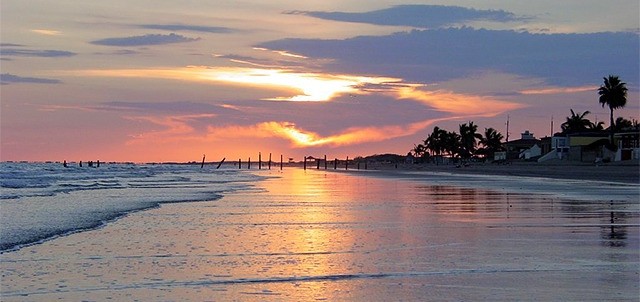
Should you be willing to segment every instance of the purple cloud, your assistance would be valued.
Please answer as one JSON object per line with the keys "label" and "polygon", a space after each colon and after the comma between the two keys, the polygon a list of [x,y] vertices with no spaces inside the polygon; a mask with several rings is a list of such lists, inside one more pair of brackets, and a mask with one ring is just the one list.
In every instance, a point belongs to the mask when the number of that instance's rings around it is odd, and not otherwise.
{"label": "purple cloud", "polygon": [[172,33],[167,35],[159,34],[150,34],[139,36],[126,37],[116,38],[109,38],[93,41],[89,43],[97,45],[114,46],[135,46],[158,45],[177,43],[191,42],[200,40],[200,38],[190,38],[178,34]]}
{"label": "purple cloud", "polygon": [[638,83],[639,49],[640,42],[637,33],[630,33],[548,34],[535,34],[517,31],[474,29],[466,27],[459,29],[416,30],[385,36],[364,36],[341,40],[299,39],[286,39],[262,43],[259,47],[287,50],[313,58],[330,58],[335,62],[324,67],[334,72],[366,73],[381,74],[405,78],[410,81],[427,82],[440,82],[478,72],[490,70],[542,78],[557,85],[582,85],[599,81],[603,75],[616,74],[631,83]]}
{"label": "purple cloud", "polygon": [[429,5],[400,5],[385,9],[367,12],[358,13],[336,12],[306,11],[296,11],[284,12],[287,14],[301,14],[323,19],[340,21],[381,25],[411,26],[422,28],[435,28],[455,24],[465,23],[473,21],[485,20],[499,22],[505,22],[520,21],[530,19],[527,17],[522,17],[503,10],[480,10],[455,6]]}
{"label": "purple cloud", "polygon": [[210,33],[231,33],[235,31],[230,28],[225,27],[203,26],[190,25],[168,24],[146,24],[144,25],[140,25],[141,28],[151,29],[155,29],[173,31],[190,31]]}
{"label": "purple cloud", "polygon": [[61,81],[54,79],[39,78],[31,77],[23,77],[7,73],[2,73],[4,74],[0,74],[0,85],[6,85],[18,83],[23,83],[46,84],[57,84],[61,83]]}

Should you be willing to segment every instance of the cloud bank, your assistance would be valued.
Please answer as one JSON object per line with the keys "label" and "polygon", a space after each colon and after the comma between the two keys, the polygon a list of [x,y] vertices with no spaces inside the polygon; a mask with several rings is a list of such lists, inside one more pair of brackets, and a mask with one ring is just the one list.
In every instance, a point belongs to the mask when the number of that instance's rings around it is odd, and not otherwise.
{"label": "cloud bank", "polygon": [[172,33],[167,35],[161,34],[150,34],[139,36],[126,37],[114,38],[109,38],[97,40],[91,42],[89,43],[97,45],[114,46],[138,46],[159,45],[176,43],[180,43],[191,42],[200,40],[200,38],[191,38],[177,34]]}
{"label": "cloud bank", "polygon": [[480,72],[495,71],[540,78],[557,85],[583,85],[597,81],[605,74],[618,74],[631,83],[638,82],[638,74],[640,41],[637,33],[631,33],[549,34],[536,34],[506,30],[489,30],[464,27],[429,30],[416,30],[384,36],[364,36],[341,40],[299,39],[285,39],[263,43],[258,46],[273,49],[283,49],[314,58],[332,58],[335,62],[325,67],[334,72],[385,74],[418,82],[440,82]]}
{"label": "cloud bank", "polygon": [[300,14],[328,20],[382,25],[405,26],[409,26],[421,28],[434,28],[459,24],[463,24],[472,21],[483,21],[506,22],[520,21],[528,19],[503,10],[480,10],[455,6],[429,5],[400,5],[385,9],[359,13],[337,12],[305,11],[294,11],[286,12],[286,14]]}

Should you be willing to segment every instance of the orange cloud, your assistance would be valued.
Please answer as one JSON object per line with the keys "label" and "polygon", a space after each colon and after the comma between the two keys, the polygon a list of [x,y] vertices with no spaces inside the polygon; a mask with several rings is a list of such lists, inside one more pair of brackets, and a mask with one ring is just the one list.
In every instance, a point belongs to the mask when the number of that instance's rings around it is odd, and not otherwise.
{"label": "orange cloud", "polygon": [[55,36],[60,35],[63,33],[61,32],[56,30],[44,29],[32,29],[31,31],[38,34],[44,35]]}
{"label": "orange cloud", "polygon": [[398,125],[359,127],[355,127],[347,129],[337,134],[327,136],[323,136],[317,133],[299,128],[296,124],[288,122],[279,122],[273,121],[247,126],[209,127],[208,132],[208,137],[212,138],[251,137],[278,137],[290,141],[293,147],[327,146],[340,146],[382,141],[390,139],[414,134],[424,129],[435,122],[442,119],[431,119],[402,126]]}
{"label": "orange cloud", "polygon": [[414,100],[439,111],[446,112],[459,117],[469,117],[476,116],[489,117],[498,115],[505,112],[525,107],[525,105],[496,99],[486,96],[462,94],[446,90],[438,90],[428,91],[423,84],[404,83],[401,79],[388,77],[344,75],[298,72],[289,69],[267,68],[225,67],[190,66],[181,68],[167,69],[126,69],[104,70],[85,70],[68,72],[73,75],[115,77],[157,78],[190,81],[226,83],[254,87],[263,87],[277,89],[290,89],[292,95],[269,98],[263,100],[308,102],[317,101],[329,101],[340,95],[349,94],[357,95],[378,94],[390,96],[397,99]]}
{"label": "orange cloud", "polygon": [[465,116],[478,116],[491,117],[509,111],[526,107],[522,104],[498,100],[489,97],[461,94],[443,90],[429,91],[421,90],[422,85],[413,84],[409,85],[398,86],[394,91],[400,99],[411,99],[419,101],[437,110]]}
{"label": "orange cloud", "polygon": [[146,116],[124,117],[127,119],[137,121],[142,121],[149,122],[156,125],[162,126],[164,130],[129,135],[134,139],[127,142],[129,144],[134,144],[138,143],[145,144],[150,141],[155,142],[160,142],[177,141],[198,139],[194,127],[189,124],[189,122],[199,119],[216,117],[214,114],[196,114],[192,115],[168,116]]}

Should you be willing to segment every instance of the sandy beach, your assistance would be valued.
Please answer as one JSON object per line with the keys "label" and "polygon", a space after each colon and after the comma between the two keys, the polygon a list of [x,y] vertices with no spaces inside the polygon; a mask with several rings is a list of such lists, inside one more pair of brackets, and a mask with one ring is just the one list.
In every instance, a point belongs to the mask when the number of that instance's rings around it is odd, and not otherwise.
{"label": "sandy beach", "polygon": [[254,189],[225,195],[222,199],[202,202],[167,204],[155,209],[132,213],[101,228],[70,235],[2,255],[2,301],[45,301],[58,300],[89,301],[368,301],[453,301],[468,300],[495,301],[637,301],[640,281],[640,210],[637,201],[637,186],[628,183],[612,186],[608,183],[587,181],[585,186],[606,196],[619,196],[613,201],[565,198],[562,191],[568,188],[583,189],[575,182],[566,182],[559,188],[550,188],[545,195],[518,192],[514,186],[536,188],[550,179],[514,177],[499,190],[489,190],[486,186],[498,184],[476,175],[468,176],[444,172],[406,171],[335,172],[289,168],[282,171],[253,171],[269,178],[255,183]]}
{"label": "sandy beach", "polygon": [[467,165],[460,166],[452,164],[401,164],[397,165],[391,164],[385,164],[371,165],[371,169],[389,171],[398,170],[440,172],[464,174],[539,177],[543,178],[562,179],[586,180],[640,184],[640,166],[638,161],[630,161],[597,165],[589,163],[585,163],[562,161],[557,160],[544,163],[524,162],[512,162],[508,164],[475,163],[471,163]]}

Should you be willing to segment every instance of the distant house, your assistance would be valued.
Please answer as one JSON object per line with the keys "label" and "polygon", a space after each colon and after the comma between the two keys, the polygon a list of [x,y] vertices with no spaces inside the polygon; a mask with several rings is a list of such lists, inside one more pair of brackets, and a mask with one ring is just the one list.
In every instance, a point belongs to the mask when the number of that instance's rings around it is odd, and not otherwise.
{"label": "distant house", "polygon": [[609,134],[603,131],[592,132],[583,132],[568,134],[566,136],[568,141],[569,147],[568,159],[572,161],[591,162],[595,162],[597,158],[613,160],[612,147],[606,148],[609,142],[608,138]]}
{"label": "distant house", "polygon": [[623,160],[640,159],[640,131],[626,131],[628,132],[616,133],[614,136],[614,141],[618,148],[616,155],[614,160],[618,161]]}
{"label": "distant house", "polygon": [[[521,134],[521,139],[520,139],[503,143],[507,153],[506,155],[507,159],[517,159],[522,158],[528,153],[525,151],[529,150],[529,158],[539,156],[541,152],[539,145],[541,141],[537,139],[535,139],[534,134],[527,130]],[[534,146],[538,146],[537,149],[531,150]],[[538,155],[531,155],[536,153]]]}

